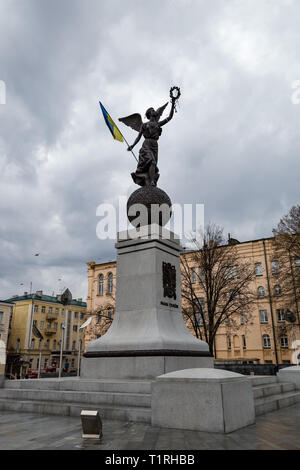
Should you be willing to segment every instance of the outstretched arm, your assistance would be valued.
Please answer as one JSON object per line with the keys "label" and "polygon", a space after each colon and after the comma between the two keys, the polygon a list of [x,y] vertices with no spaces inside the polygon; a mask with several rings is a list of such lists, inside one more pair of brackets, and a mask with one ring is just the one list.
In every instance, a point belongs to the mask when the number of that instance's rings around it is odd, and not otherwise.
{"label": "outstretched arm", "polygon": [[127,148],[128,151],[131,151],[134,147],[139,141],[141,138],[143,134],[142,133],[142,126],[137,137],[132,145]]}
{"label": "outstretched arm", "polygon": [[159,122],[159,126],[162,126],[166,124],[173,118],[175,106],[175,101],[176,100],[172,99],[172,104],[169,116],[165,119]]}

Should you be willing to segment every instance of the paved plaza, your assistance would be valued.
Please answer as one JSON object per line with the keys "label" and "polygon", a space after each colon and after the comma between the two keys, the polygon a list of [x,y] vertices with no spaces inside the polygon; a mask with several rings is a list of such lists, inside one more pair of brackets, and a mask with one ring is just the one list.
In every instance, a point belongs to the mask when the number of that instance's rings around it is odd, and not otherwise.
{"label": "paved plaza", "polygon": [[40,449],[67,450],[205,450],[300,450],[300,404],[262,416],[256,419],[256,424],[227,435],[153,427],[148,424],[107,420],[103,420],[103,437],[101,441],[95,440],[82,440],[81,435],[81,422],[79,417],[66,417],[10,412],[0,412],[0,450],[36,450]]}

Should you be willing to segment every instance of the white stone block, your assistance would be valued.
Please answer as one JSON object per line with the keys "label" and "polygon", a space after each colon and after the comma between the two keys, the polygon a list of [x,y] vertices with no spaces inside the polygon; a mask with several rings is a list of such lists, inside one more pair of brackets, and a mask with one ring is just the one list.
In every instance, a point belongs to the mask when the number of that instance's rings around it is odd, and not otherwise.
{"label": "white stone block", "polygon": [[290,382],[295,384],[297,390],[300,390],[300,366],[290,366],[292,367],[287,367],[280,370],[277,374],[277,375],[279,382]]}
{"label": "white stone block", "polygon": [[160,376],[152,383],[152,425],[156,426],[219,433],[229,433],[254,423],[255,419],[254,400],[251,383],[247,377],[240,374],[218,369],[206,368],[190,369],[177,371]]}

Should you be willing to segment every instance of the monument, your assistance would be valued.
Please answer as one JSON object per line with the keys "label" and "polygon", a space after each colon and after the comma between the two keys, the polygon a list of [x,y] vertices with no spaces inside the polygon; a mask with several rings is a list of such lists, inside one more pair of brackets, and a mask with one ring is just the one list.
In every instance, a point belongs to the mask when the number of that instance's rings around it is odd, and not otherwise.
{"label": "monument", "polygon": [[138,135],[133,145],[128,147],[129,152],[144,137],[144,141],[139,153],[137,169],[132,175],[134,182],[140,186],[128,199],[127,208],[128,219],[135,228],[118,233],[117,246],[116,310],[114,320],[105,335],[89,343],[82,362],[81,379],[114,382],[130,381],[131,386],[138,388],[143,380],[151,386],[151,423],[156,426],[171,427],[201,431],[227,433],[254,423],[255,415],[253,393],[250,381],[247,377],[227,371],[214,369],[213,360],[209,352],[208,344],[194,337],[185,326],[181,310],[180,255],[181,249],[179,237],[164,227],[171,217],[172,205],[170,197],[156,185],[159,178],[158,161],[158,140],[162,132],[162,126],[172,119],[180,91],[176,86],[170,92],[172,106],[169,116],[163,120],[159,120],[166,106],[157,109],[149,108],[146,113],[149,122],[143,123],[140,114],[134,114],[119,120],[137,131]]}
{"label": "monument", "polygon": [[207,343],[195,338],[186,328],[181,311],[180,253],[181,249],[180,242],[174,233],[164,228],[171,216],[171,200],[163,190],[156,186],[159,178],[158,161],[158,140],[162,132],[162,127],[172,119],[180,93],[179,88],[174,87],[170,90],[171,102],[171,110],[167,119],[159,120],[168,103],[156,110],[150,108],[145,112],[149,122],[143,123],[140,114],[134,114],[119,120],[139,132],[134,144],[127,148],[131,151],[143,135],[144,141],[139,153],[139,159],[136,172],[132,174],[133,181],[141,187],[128,198],[127,210],[128,218],[135,229],[118,233],[117,248],[116,312],[111,326],[104,336],[88,344],[82,363],[81,376],[85,378],[117,378],[150,379],[169,372],[197,367],[214,367]]}

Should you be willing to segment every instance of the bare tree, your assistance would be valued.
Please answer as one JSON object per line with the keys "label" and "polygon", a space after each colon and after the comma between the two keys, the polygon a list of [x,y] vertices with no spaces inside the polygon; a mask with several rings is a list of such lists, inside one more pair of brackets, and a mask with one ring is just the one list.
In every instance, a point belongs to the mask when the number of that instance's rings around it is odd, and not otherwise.
{"label": "bare tree", "polygon": [[300,284],[300,205],[292,207],[287,215],[282,218],[277,226],[273,231],[274,237],[274,256],[273,265],[278,272],[273,272],[277,278],[278,293],[282,295],[282,301],[284,306],[287,311],[292,311],[298,324],[300,323],[299,318]]}
{"label": "bare tree", "polygon": [[229,330],[239,328],[241,324],[241,315],[242,313],[245,326],[251,317],[250,306],[255,297],[250,287],[251,283],[255,276],[254,269],[246,262],[239,259],[237,247],[233,244],[226,244],[223,235],[223,229],[213,224],[209,224],[200,236],[200,241],[193,240],[194,249],[182,254],[181,259],[182,285],[183,313],[185,321],[190,324],[196,336],[208,343],[211,355],[213,355],[215,338],[219,328],[223,325]]}
{"label": "bare tree", "polygon": [[[87,311],[85,316],[89,318],[92,316],[95,320],[90,323],[85,334],[85,341],[85,345],[93,339],[100,336],[103,336],[111,326],[113,320],[115,308],[114,305],[114,299],[112,295],[112,302],[108,305],[102,306],[98,306],[96,309]],[[86,338],[88,338],[88,341],[86,341]]]}

